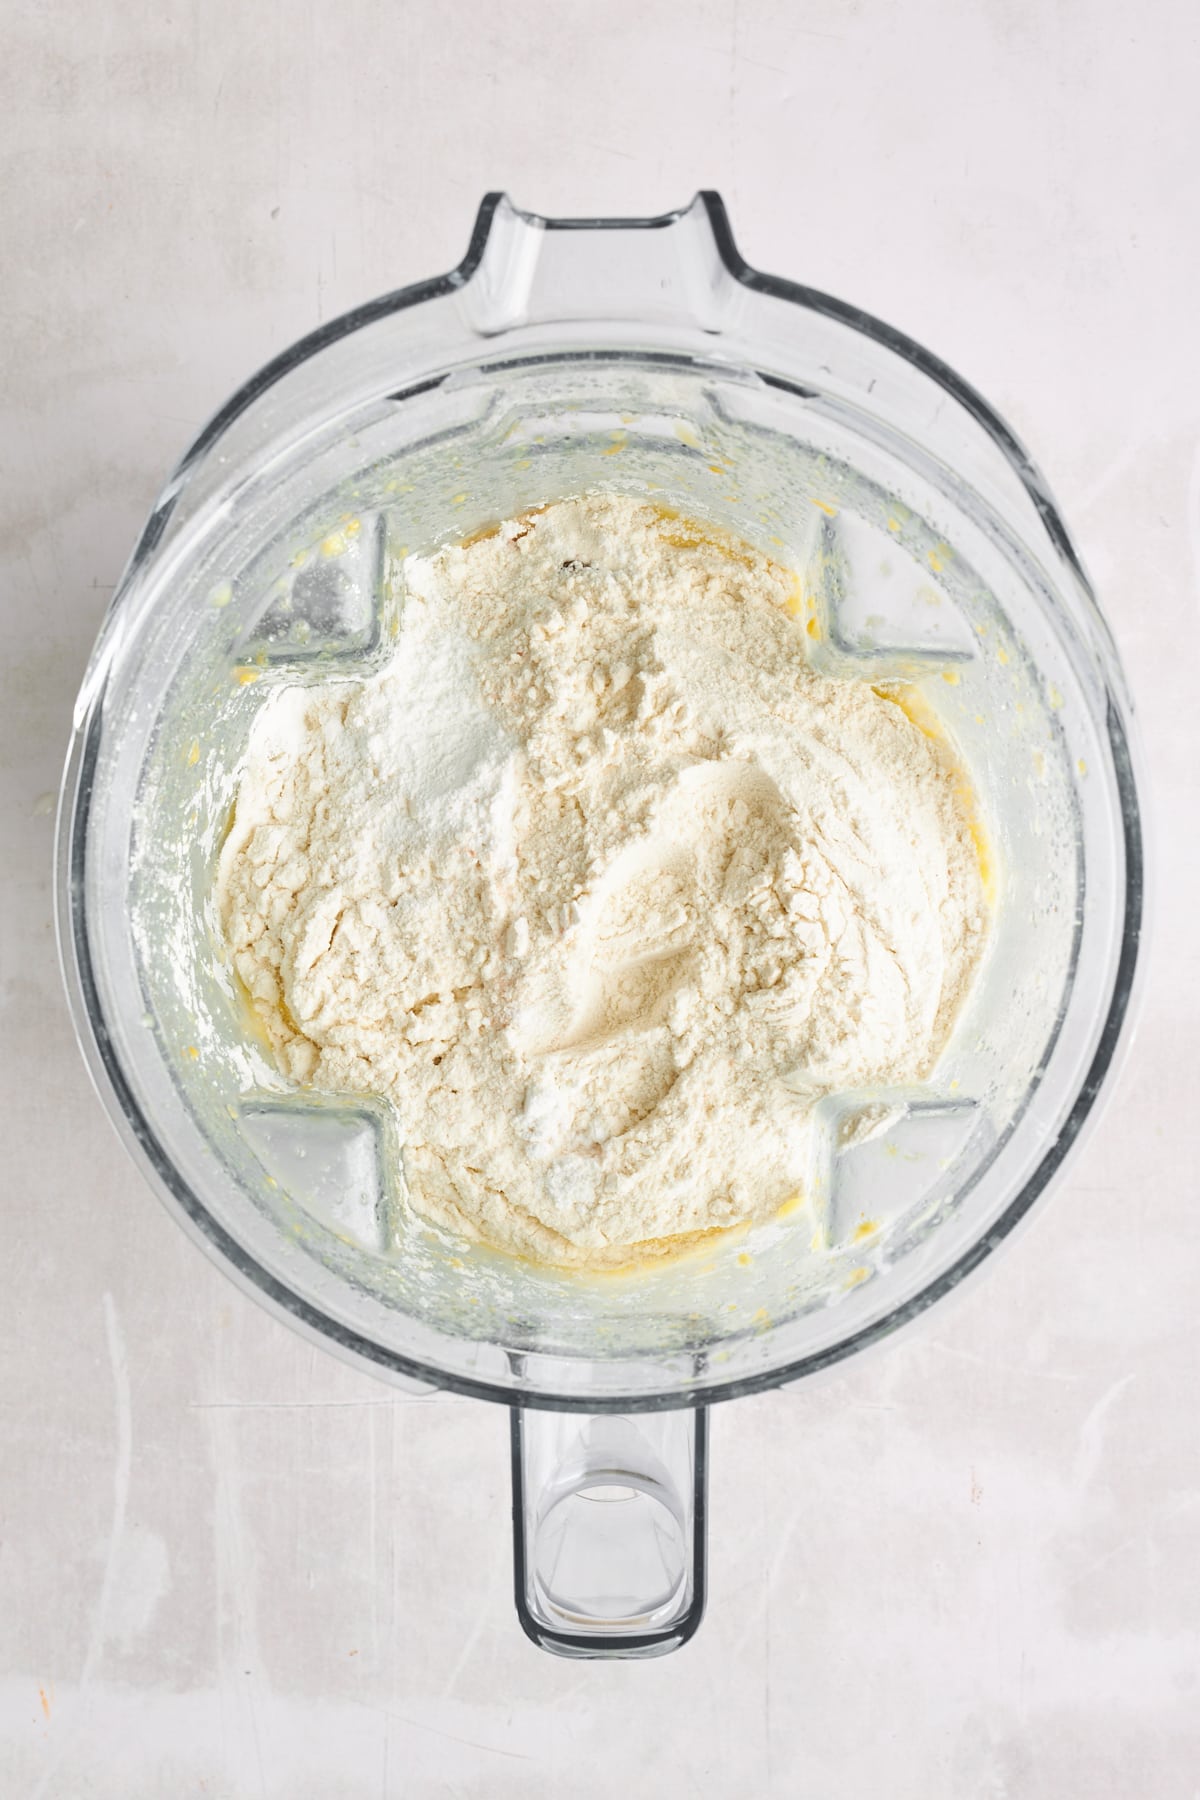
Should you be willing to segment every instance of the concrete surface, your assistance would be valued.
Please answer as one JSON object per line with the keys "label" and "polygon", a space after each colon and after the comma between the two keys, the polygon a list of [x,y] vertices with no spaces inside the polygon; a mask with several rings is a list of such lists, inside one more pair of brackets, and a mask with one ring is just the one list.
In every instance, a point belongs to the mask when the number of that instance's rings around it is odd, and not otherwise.
{"label": "concrete surface", "polygon": [[[1199,24],[1192,0],[848,0],[462,4],[41,4],[15,0],[0,23],[0,368],[3,374],[0,1091],[5,1096],[0,1424],[0,1794],[111,1800],[744,1795],[893,1800],[1192,1800],[1200,1791],[1200,1106],[1196,1097],[1200,410]],[[505,1416],[475,1403],[404,1400],[311,1350],[236,1294],[188,1245],[128,1165],[89,1088],[61,1001],[51,930],[51,811],[79,675],[127,551],[167,465],[229,388],[288,340],[356,301],[456,262],[486,187],[551,213],[650,212],[681,203],[701,184],[722,188],[748,258],[853,299],[928,342],[982,387],[1034,446],[1083,545],[1138,692],[1159,830],[1153,964],[1140,1036],[1099,1131],[1034,1228],[957,1306],[822,1388],[738,1403],[715,1416],[710,1615],[692,1647],[657,1666],[571,1666],[537,1654],[511,1613]]]}

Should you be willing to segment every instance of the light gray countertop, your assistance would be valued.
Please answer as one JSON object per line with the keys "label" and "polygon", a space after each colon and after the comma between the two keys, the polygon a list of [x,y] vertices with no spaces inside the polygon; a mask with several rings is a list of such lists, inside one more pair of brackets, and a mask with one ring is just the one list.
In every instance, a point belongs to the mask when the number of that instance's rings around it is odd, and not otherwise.
{"label": "light gray countertop", "polygon": [[[2,372],[0,803],[3,1328],[0,1341],[0,1793],[77,1800],[394,1800],[401,1796],[803,1795],[818,1800],[1192,1800],[1200,1791],[1200,932],[1200,334],[1200,27],[1192,0],[962,0],[559,4],[169,4],[155,8],[10,6],[0,30],[0,368]],[[186,1242],[128,1164],[89,1087],[61,997],[51,918],[52,809],[77,686],[109,593],[166,468],[227,391],[293,337],[362,299],[457,262],[485,188],[549,213],[652,213],[718,186],[749,260],[853,300],[925,341],[982,388],[1025,437],[1050,477],[1099,588],[1138,697],[1156,836],[1152,951],[1140,1031],[1101,1124],[1038,1220],[983,1278],[893,1346],[817,1386],[735,1403],[714,1414],[710,1610],[692,1646],[655,1665],[568,1665],[539,1654],[520,1636],[511,1605],[506,1415],[470,1401],[399,1396],[303,1344],[232,1289]]]}

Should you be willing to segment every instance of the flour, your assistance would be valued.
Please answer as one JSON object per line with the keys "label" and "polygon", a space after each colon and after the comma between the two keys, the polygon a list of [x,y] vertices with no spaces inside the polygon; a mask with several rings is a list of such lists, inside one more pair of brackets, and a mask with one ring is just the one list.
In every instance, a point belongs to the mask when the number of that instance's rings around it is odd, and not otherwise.
{"label": "flour", "polygon": [[627,498],[599,496],[553,505],[471,544],[409,562],[397,654],[371,679],[278,691],[257,718],[218,875],[219,912],[230,951],[285,1073],[320,1090],[387,1095],[397,1109],[407,1190],[417,1211],[458,1231],[552,1263],[601,1266],[778,1209],[804,1182],[814,1104],[828,1094],[918,1081],[932,1069],[974,974],[986,932],[986,902],[960,775],[937,740],[866,683],[818,676],[807,663],[790,574],[740,543]]}

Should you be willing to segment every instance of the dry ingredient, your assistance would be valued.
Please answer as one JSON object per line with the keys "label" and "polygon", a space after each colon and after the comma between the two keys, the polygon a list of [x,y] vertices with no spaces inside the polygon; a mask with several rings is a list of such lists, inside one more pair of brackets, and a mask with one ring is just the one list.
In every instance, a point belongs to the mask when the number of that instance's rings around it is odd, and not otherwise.
{"label": "dry ingredient", "polygon": [[276,691],[257,717],[218,874],[220,916],[231,954],[286,1074],[322,1090],[385,1095],[395,1103],[409,1200],[421,1215],[507,1250],[558,1264],[608,1266],[780,1208],[804,1182],[814,1106],[826,1095],[917,1082],[933,1067],[972,979],[986,934],[987,908],[961,771],[891,695],[812,670],[795,610],[795,577],[745,544],[629,497],[598,495],[554,504],[471,543],[408,562],[395,657],[372,678]]}

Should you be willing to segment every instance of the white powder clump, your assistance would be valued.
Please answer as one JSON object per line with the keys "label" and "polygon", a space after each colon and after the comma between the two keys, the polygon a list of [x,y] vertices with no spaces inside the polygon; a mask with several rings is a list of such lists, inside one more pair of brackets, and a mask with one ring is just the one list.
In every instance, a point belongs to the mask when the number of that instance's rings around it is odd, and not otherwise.
{"label": "white powder clump", "polygon": [[370,679],[277,691],[257,718],[218,875],[219,912],[230,951],[287,1074],[320,1090],[386,1095],[397,1109],[407,1192],[421,1214],[510,1251],[563,1265],[604,1266],[777,1210],[803,1184],[814,1105],[829,1094],[919,1081],[931,1071],[969,986],[986,937],[987,907],[961,773],[898,704],[866,683],[816,674],[790,607],[794,578],[746,545],[630,498],[601,495],[554,504],[471,544],[410,562],[396,654]]}

